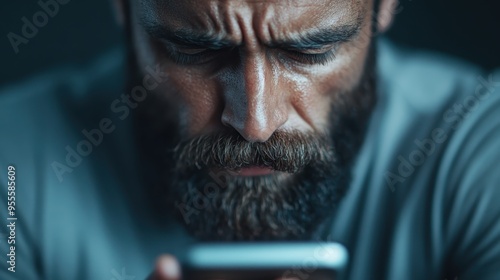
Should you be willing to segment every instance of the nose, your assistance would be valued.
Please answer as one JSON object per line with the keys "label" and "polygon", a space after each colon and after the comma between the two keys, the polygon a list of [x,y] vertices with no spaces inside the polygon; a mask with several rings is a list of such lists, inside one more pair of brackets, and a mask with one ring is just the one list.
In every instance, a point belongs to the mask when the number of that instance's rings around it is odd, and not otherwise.
{"label": "nose", "polygon": [[225,73],[224,92],[225,107],[223,111],[221,120],[224,125],[229,126],[238,131],[240,135],[250,142],[264,142],[270,138],[272,134],[284,124],[288,119],[288,111],[287,92],[280,91],[278,77],[273,74],[272,66],[270,62],[266,61],[265,54],[252,54],[254,55],[242,56],[241,63]]}

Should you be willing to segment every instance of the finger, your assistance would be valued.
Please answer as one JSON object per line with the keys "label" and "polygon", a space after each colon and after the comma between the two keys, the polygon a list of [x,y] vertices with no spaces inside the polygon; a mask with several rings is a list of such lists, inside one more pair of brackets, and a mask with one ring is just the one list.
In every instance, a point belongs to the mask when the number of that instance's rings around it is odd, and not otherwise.
{"label": "finger", "polygon": [[173,256],[169,255],[165,255],[158,258],[155,266],[155,270],[152,280],[181,280],[180,266],[177,260]]}

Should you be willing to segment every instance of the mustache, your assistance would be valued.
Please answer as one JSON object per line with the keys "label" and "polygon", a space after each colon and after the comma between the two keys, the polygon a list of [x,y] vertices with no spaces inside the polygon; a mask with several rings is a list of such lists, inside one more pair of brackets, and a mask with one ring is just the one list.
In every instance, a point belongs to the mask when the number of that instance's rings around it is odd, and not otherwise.
{"label": "mustache", "polygon": [[319,133],[292,131],[276,131],[266,142],[249,142],[236,132],[232,133],[228,132],[211,134],[198,136],[181,142],[173,149],[176,166],[176,171],[181,172],[193,169],[214,168],[237,169],[252,166],[266,167],[279,171],[290,173],[295,173],[303,170],[306,166],[314,164],[334,164],[336,160],[336,154],[332,140],[328,135]]}

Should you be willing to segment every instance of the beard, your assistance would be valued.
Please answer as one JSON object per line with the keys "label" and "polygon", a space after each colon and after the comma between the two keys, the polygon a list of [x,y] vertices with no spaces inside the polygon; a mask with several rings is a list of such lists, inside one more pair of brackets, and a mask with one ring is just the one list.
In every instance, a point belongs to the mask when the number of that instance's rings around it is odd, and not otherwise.
{"label": "beard", "polygon": [[[352,90],[336,93],[335,101],[331,105],[328,131],[321,133],[307,133],[296,131],[276,131],[267,142],[259,143],[248,142],[235,131],[228,131],[184,139],[180,132],[184,130],[174,105],[159,94],[151,93],[135,112],[136,127],[141,158],[153,194],[151,198],[158,203],[159,208],[175,216],[194,237],[206,241],[267,240],[309,240],[315,230],[328,216],[332,215],[348,188],[350,182],[352,163],[363,140],[367,122],[375,103],[375,44],[371,45],[365,65],[363,75],[358,83]],[[276,171],[269,175],[249,177],[237,176],[237,169],[253,166],[266,167]],[[134,52],[130,48],[129,53],[131,85],[141,81]]]}
{"label": "beard", "polygon": [[[337,155],[330,137],[326,135],[307,134],[296,131],[288,132],[280,131],[275,133],[264,143],[249,143],[237,133],[221,133],[199,137],[181,142],[174,151],[173,162],[177,163],[174,174],[171,178],[169,187],[171,200],[191,233],[202,240],[251,240],[296,239],[304,237],[343,196],[347,182],[347,173],[339,169]],[[276,171],[270,175],[248,177],[238,176],[235,170],[251,166],[267,167]]]}

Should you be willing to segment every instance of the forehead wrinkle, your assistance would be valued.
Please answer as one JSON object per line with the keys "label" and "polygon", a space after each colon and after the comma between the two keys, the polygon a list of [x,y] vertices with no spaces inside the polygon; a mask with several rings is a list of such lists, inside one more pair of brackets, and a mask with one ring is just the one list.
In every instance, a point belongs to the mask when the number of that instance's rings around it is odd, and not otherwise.
{"label": "forehead wrinkle", "polygon": [[[218,36],[225,35],[225,25],[226,23],[221,15],[220,7],[217,5],[217,1],[184,0],[179,1],[161,0],[140,0],[141,6],[141,16],[144,21],[167,27],[172,30],[180,29],[185,30],[191,30]],[[205,2],[202,8],[200,2]]]}
{"label": "forehead wrinkle", "polygon": [[[285,39],[299,38],[320,28],[327,28],[332,27],[332,17],[337,18],[339,22],[347,16],[348,20],[340,24],[344,27],[349,25],[356,26],[361,15],[359,15],[353,19],[350,11],[359,10],[359,6],[353,5],[352,1],[347,2],[343,1],[336,5],[330,5],[339,2],[334,0],[328,1],[327,5],[318,5],[318,2],[308,3],[301,1],[287,0],[289,1],[267,1],[253,0],[244,2],[247,4],[266,4],[259,7],[253,11],[253,29],[258,36],[258,40],[265,44],[271,45],[275,42],[283,41]],[[312,23],[308,27],[301,18],[294,15],[307,15],[307,22]],[[291,5],[284,5],[287,3],[294,3],[297,10],[293,11],[289,11]],[[326,10],[324,6],[330,6]],[[300,11],[304,8],[304,12]],[[311,6],[314,9],[310,10]]]}
{"label": "forehead wrinkle", "polygon": [[221,1],[214,0],[216,1],[212,1],[212,5],[217,6],[219,13],[219,18],[221,22],[220,25],[224,27],[224,31],[225,35],[230,37],[233,41],[237,42],[241,42],[243,35],[239,25],[239,19],[237,15],[237,7],[233,7],[235,5],[225,4],[233,1],[229,0]]}
{"label": "forehead wrinkle", "polygon": [[265,43],[271,41],[271,38],[273,38],[273,34],[272,21],[275,16],[275,5],[269,5],[264,8],[263,12],[261,9],[258,13],[254,13],[253,19],[253,23],[252,25],[259,40]]}
{"label": "forehead wrinkle", "polygon": [[[322,27],[327,28],[339,23],[345,25],[351,23],[361,16],[364,5],[359,4],[365,0],[339,0],[319,1],[281,0],[249,0],[245,1],[227,0],[210,0],[206,1],[194,0],[140,0],[145,11],[144,16],[155,22],[161,21],[164,25],[168,24],[172,29],[180,28],[209,34],[235,42],[241,43],[244,35],[255,43],[268,43],[282,39],[296,37]],[[290,11],[290,5],[295,6],[295,11]],[[300,20],[307,16],[307,21]],[[353,19],[355,13],[359,14]],[[148,6],[148,2],[153,4]],[[151,13],[156,16],[151,17]]]}
{"label": "forehead wrinkle", "polygon": [[[330,7],[322,9],[308,18],[307,24],[301,24],[302,20],[294,20],[290,21],[290,24],[284,25],[283,24],[287,19],[282,16],[273,17],[269,25],[271,38],[271,41],[276,42],[288,39],[296,39],[320,29],[325,29],[343,26],[354,26],[362,22],[365,15],[366,10],[363,5],[358,5],[352,2],[358,3],[361,1],[343,1],[337,5],[330,5]],[[277,11],[276,15],[284,14]],[[330,3],[335,2],[339,2],[337,1],[330,1]]]}
{"label": "forehead wrinkle", "polygon": [[213,31],[215,33],[219,36],[229,38],[233,41],[239,41],[239,33],[238,28],[234,28],[237,26],[237,22],[234,17],[231,16],[232,11],[230,6],[225,5],[224,1],[210,1],[209,6],[208,12],[206,15],[208,24]]}

